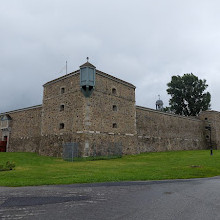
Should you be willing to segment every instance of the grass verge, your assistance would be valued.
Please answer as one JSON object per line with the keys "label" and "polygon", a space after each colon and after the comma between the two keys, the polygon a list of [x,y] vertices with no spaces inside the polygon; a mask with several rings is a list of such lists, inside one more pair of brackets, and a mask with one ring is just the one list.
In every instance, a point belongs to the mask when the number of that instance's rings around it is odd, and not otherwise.
{"label": "grass verge", "polygon": [[208,149],[199,151],[180,151],[151,153],[145,153],[138,155],[130,155],[119,158],[108,160],[80,161],[68,162],[57,158],[40,156],[33,153],[0,153],[0,164],[4,164],[8,161],[13,161],[16,165],[16,169],[9,172],[0,172],[0,186],[19,186],[38,185],[61,184],[86,183],[100,182],[121,181],[155,180],[170,179],[180,179],[193,178],[208,177],[220,175],[220,151],[214,151],[214,156],[210,156]]}

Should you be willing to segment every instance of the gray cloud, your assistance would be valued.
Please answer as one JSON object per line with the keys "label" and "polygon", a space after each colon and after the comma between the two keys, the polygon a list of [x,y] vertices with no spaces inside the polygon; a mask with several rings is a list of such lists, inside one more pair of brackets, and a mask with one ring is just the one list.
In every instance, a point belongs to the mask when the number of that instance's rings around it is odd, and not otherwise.
{"label": "gray cloud", "polygon": [[167,84],[170,80],[172,75],[180,75],[191,72],[203,79],[207,79],[208,89],[212,95],[212,108],[220,111],[220,104],[218,98],[220,78],[218,77],[220,69],[219,59],[220,55],[219,28],[220,15],[218,11],[220,4],[218,0],[187,0],[183,1],[171,0],[138,0],[134,1],[128,0],[79,0],[46,0],[42,1],[13,0],[9,1],[1,1],[0,14],[0,28],[1,32],[0,39],[0,101],[0,112],[40,104],[42,100],[42,85],[46,82],[65,74],[65,70],[59,74],[67,59],[69,72],[76,70],[84,62],[88,55],[91,61],[98,69],[132,83],[136,86],[136,99],[138,105],[154,108],[158,93],[168,106]]}

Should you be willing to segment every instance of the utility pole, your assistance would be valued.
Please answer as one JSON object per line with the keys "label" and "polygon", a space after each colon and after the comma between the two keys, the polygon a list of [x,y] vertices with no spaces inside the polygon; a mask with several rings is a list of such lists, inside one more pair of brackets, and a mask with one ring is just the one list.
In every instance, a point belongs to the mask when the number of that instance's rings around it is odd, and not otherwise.
{"label": "utility pole", "polygon": [[212,156],[213,155],[213,151],[211,139],[211,126],[209,125],[204,127],[206,128],[205,129],[209,130],[210,134],[209,136],[210,148],[210,155]]}
{"label": "utility pole", "polygon": [[66,75],[67,73],[67,60],[66,62]]}

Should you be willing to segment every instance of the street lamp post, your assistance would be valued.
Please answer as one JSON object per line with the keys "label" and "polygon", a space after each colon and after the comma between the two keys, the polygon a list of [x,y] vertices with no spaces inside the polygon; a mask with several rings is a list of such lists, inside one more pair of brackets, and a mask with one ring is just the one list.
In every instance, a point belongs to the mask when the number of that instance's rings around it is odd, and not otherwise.
{"label": "street lamp post", "polygon": [[209,139],[210,145],[210,155],[213,155],[213,150],[211,140],[211,126],[209,125],[210,126],[205,126],[205,130],[206,129],[210,131]]}

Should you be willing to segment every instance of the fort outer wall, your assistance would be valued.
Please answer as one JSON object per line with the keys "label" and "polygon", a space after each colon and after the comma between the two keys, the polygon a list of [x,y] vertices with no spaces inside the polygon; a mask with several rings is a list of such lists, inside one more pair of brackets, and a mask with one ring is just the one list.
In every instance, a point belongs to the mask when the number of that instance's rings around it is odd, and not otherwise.
{"label": "fort outer wall", "polygon": [[[205,131],[205,135],[207,147],[208,145],[210,149],[211,145],[212,147],[214,149],[220,149],[220,112],[215,111],[211,110],[207,111],[205,111],[200,114],[199,117],[203,122],[204,120]],[[210,136],[211,134],[211,138],[210,140]],[[210,142],[211,139],[211,143]]]}
{"label": "fort outer wall", "polygon": [[[42,107],[38,106],[28,108],[9,112],[6,112],[12,117],[11,125],[11,129],[9,137],[9,146],[7,151],[12,152],[36,152],[44,155],[53,156],[61,156],[63,143],[73,141],[80,144],[83,143],[81,147],[83,152],[87,140],[90,144],[89,149],[89,154],[92,155],[95,147],[101,155],[105,154],[108,150],[110,146],[115,147],[114,143],[123,143],[123,154],[135,154],[143,152],[152,152],[176,150],[209,149],[209,139],[210,131],[204,128],[207,126],[211,126],[211,136],[213,148],[218,149],[220,145],[220,113],[215,111],[205,111],[200,114],[199,119],[165,113],[151,109],[138,106],[136,108],[137,135],[127,134],[121,134],[101,131],[95,132],[90,131],[84,132],[76,132],[75,134],[63,133],[59,135],[54,134],[48,135],[46,139],[42,138],[40,134],[41,113]],[[47,149],[42,153],[39,148]],[[0,129],[0,135],[2,138],[3,134]]]}
{"label": "fort outer wall", "polygon": [[[85,107],[91,121],[91,125],[86,129],[90,133],[86,135],[87,140],[90,144],[91,154],[94,150],[99,154],[105,154],[113,149],[117,151],[121,148],[123,154],[137,154],[138,152],[135,146],[137,145],[136,132],[136,122],[135,91],[135,86],[129,83],[123,81],[97,70],[96,73],[96,85],[92,95],[89,99],[87,98],[85,99],[87,108]],[[115,93],[112,93],[113,89],[115,89]],[[112,126],[116,123],[116,127]],[[115,111],[113,106],[116,107]]]}
{"label": "fort outer wall", "polygon": [[[107,130],[97,131],[88,131],[71,133],[49,134],[42,138],[40,134],[41,126],[41,106],[34,107],[8,112],[12,118],[11,125],[11,131],[9,137],[9,147],[7,151],[14,152],[36,152],[44,155],[61,157],[62,153],[63,142],[74,142],[79,144],[81,151],[81,156],[84,156],[86,143],[89,143],[88,155],[94,155],[94,149],[97,155],[104,155],[110,150],[108,148],[117,147],[117,144],[122,144],[124,154],[135,154],[143,152],[166,151],[177,150],[207,149],[209,146],[209,138],[204,138],[211,133],[205,129],[206,124],[211,125],[212,131],[212,143],[215,150],[220,143],[218,134],[220,129],[220,113],[213,111],[207,111],[200,114],[199,119],[175,115],[161,112],[151,109],[138,106],[136,108],[137,135],[108,132]],[[91,106],[95,107],[96,103],[94,100],[91,100]],[[1,130],[0,135],[2,136]],[[56,116],[54,120],[56,121]]]}
{"label": "fort outer wall", "polygon": [[185,150],[190,150],[207,149],[207,143],[205,137],[205,126],[204,121],[199,119],[160,112],[152,109],[136,106],[136,112],[137,134],[138,143],[137,147],[139,152],[157,152],[162,151]]}
{"label": "fort outer wall", "polygon": [[[127,82],[95,69],[93,65],[87,62],[76,71],[49,82],[44,85],[43,105],[8,112],[0,114],[1,120],[0,138],[8,138],[7,151],[11,151],[36,152],[42,155],[54,156],[58,157],[62,156],[63,146],[66,143],[76,143],[79,147],[79,156],[105,155],[113,149],[121,148],[124,154],[137,154],[143,152],[147,152],[175,150],[207,149],[210,145],[210,130],[204,128],[210,126],[211,132],[212,146],[218,149],[220,142],[220,113],[213,111],[202,112],[199,117],[187,117],[165,113],[151,109],[138,106],[135,105],[135,86]],[[86,95],[80,76],[81,67],[90,67],[93,69],[94,81],[90,95]]]}
{"label": "fort outer wall", "polygon": [[[109,150],[115,147],[122,146],[123,153],[130,154],[138,153],[135,148],[136,142],[135,93],[135,88],[132,84],[128,83],[97,70],[96,73],[96,86],[90,97],[85,97],[81,91],[80,86],[80,76],[78,71],[44,84],[44,93],[42,113],[41,141],[39,153],[43,155],[57,156],[61,156],[63,148],[63,143],[71,142],[78,143],[79,147],[79,155],[84,156],[95,155],[106,155]],[[60,105],[64,105],[64,110],[60,111]],[[60,129],[59,126],[63,122],[64,128]],[[111,89],[115,89],[114,95]],[[113,127],[114,123],[118,126]],[[114,105],[117,109],[113,108]]]}
{"label": "fort outer wall", "polygon": [[8,131],[4,131],[0,130],[0,137],[4,136],[6,135],[8,139],[7,150],[9,152],[37,152],[37,154],[39,150],[41,135],[40,137],[41,119],[41,113],[42,107],[43,106],[39,105],[38,106],[34,106],[29,108],[21,109],[5,113],[5,114],[9,114],[11,118],[10,125],[10,130]]}

